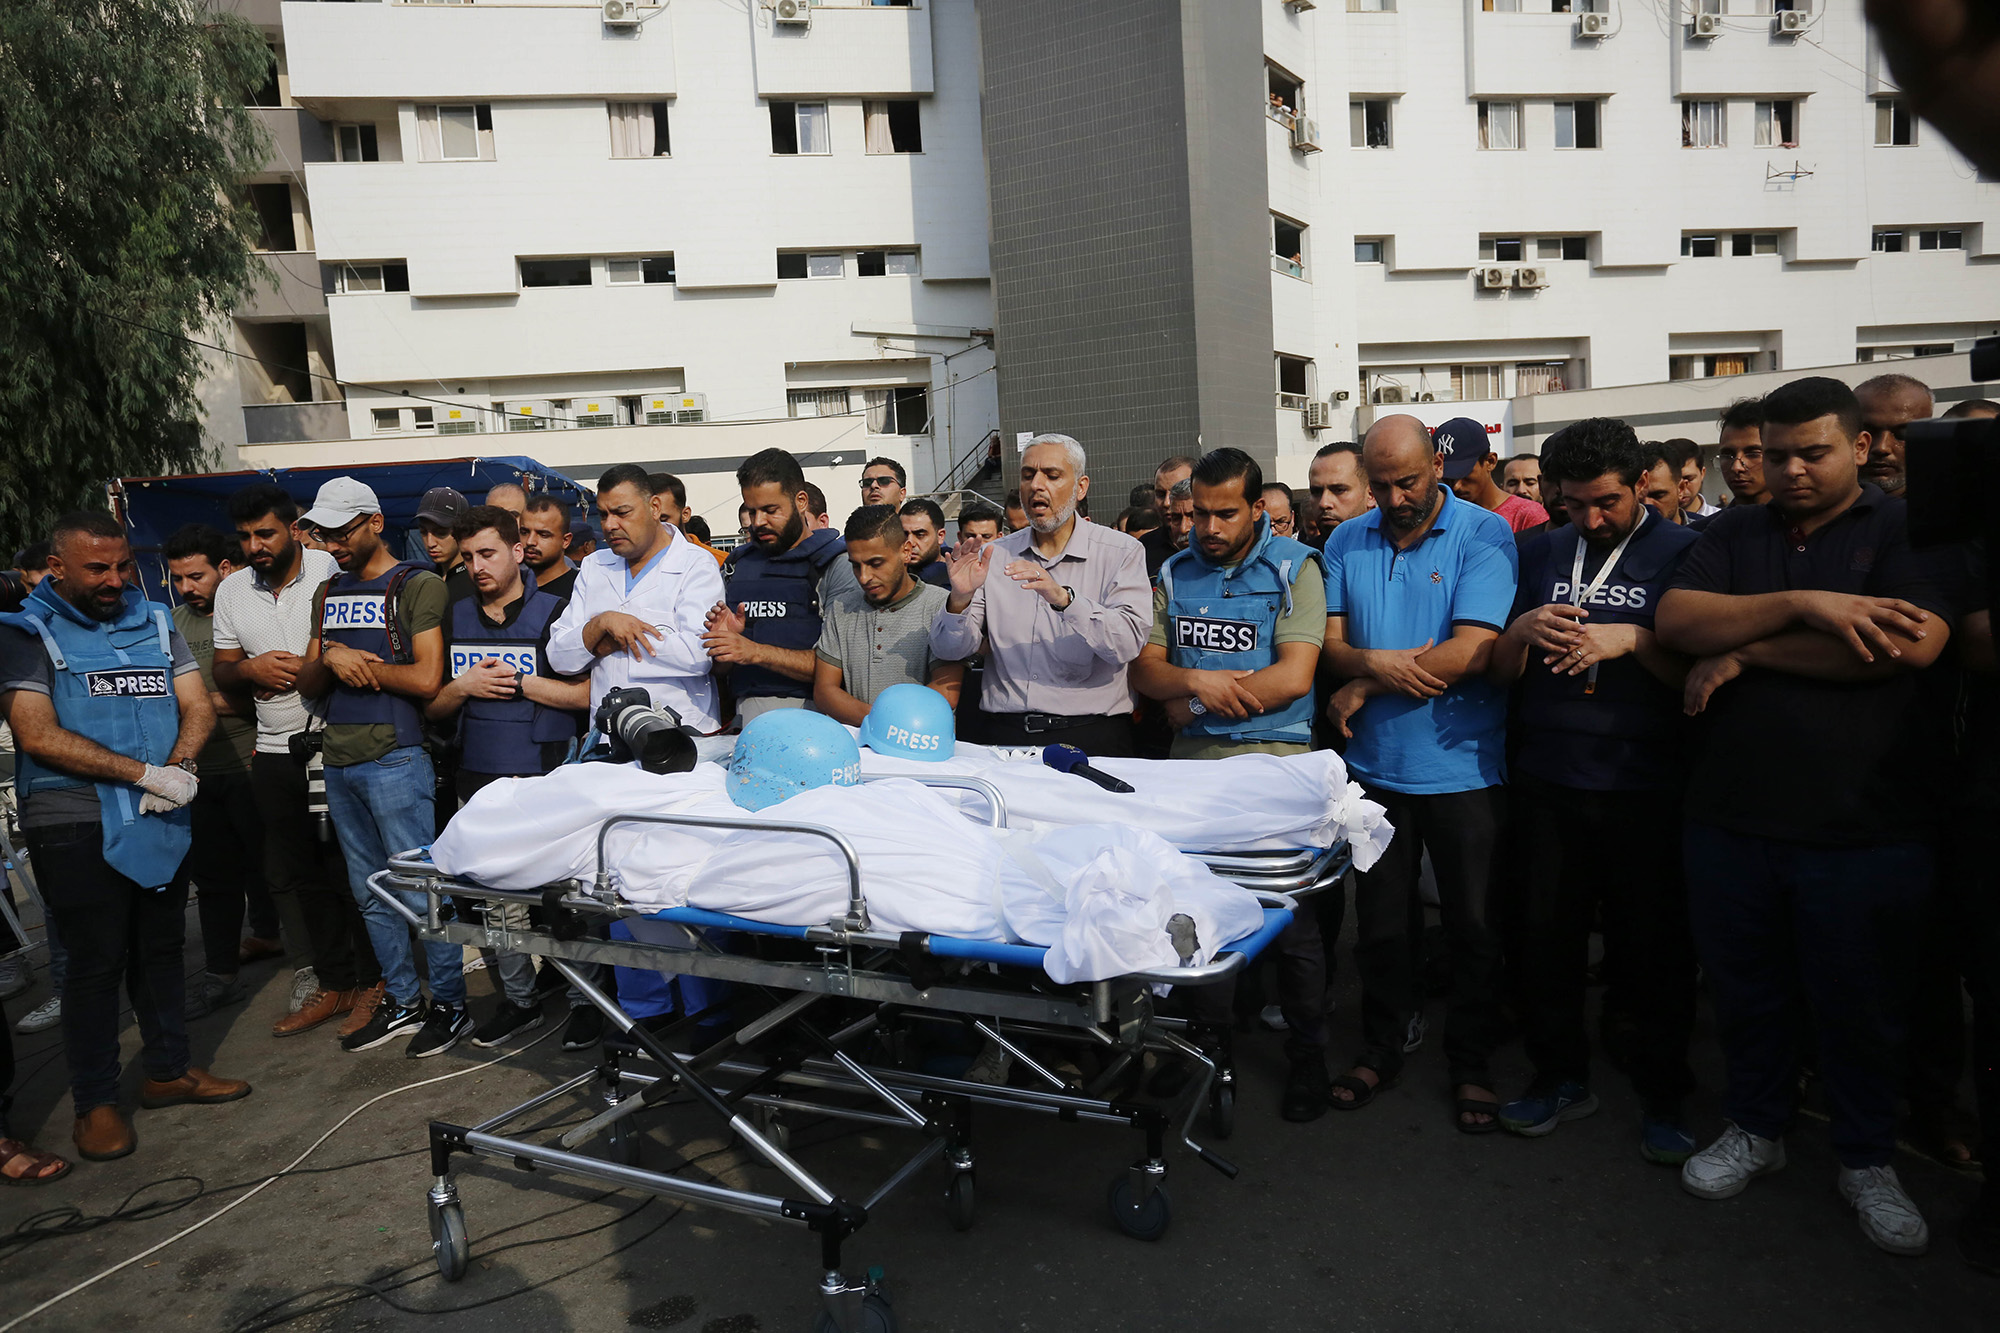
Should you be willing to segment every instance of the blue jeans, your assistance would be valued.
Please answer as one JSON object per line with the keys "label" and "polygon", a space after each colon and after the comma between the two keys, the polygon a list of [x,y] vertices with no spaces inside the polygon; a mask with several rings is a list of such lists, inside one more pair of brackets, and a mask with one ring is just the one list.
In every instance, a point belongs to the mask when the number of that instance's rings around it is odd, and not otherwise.
{"label": "blue jeans", "polygon": [[[368,889],[367,877],[386,868],[389,855],[430,845],[434,838],[434,770],[429,756],[420,746],[396,748],[378,760],[324,770],[329,812],[349,871],[350,885],[381,968],[389,999],[408,1006],[419,998],[420,990],[410,945],[408,922]],[[466,1001],[461,945],[428,941],[424,946],[433,999],[439,1003],[462,1008]],[[397,893],[406,906],[421,916],[428,908],[424,893],[411,891]]]}
{"label": "blue jeans", "polygon": [[1905,1010],[1935,864],[1931,847],[1918,842],[1830,848],[1750,836],[1689,820],[1684,842],[1692,933],[1713,999],[1727,1072],[1724,1115],[1749,1132],[1769,1139],[1782,1136],[1795,1111],[1797,1063],[1795,998],[1802,990],[1813,1020],[1831,1120],[1833,1149],[1844,1167],[1886,1165],[1893,1154]]}

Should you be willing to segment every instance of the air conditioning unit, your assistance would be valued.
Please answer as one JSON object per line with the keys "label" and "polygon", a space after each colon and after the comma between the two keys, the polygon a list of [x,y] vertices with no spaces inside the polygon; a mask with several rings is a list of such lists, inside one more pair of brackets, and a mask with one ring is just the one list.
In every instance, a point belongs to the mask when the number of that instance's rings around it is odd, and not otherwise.
{"label": "air conditioning unit", "polygon": [[640,21],[637,4],[632,0],[605,0],[602,9],[602,20],[605,25],[615,27],[636,27]]}
{"label": "air conditioning unit", "polygon": [[645,424],[651,425],[700,423],[706,420],[706,400],[703,394],[656,394],[642,395],[641,407]]}
{"label": "air conditioning unit", "polygon": [[1509,272],[1503,267],[1485,267],[1475,271],[1479,287],[1486,290],[1505,289],[1509,284]]}
{"label": "air conditioning unit", "polygon": [[480,432],[479,414],[473,409],[461,407],[445,407],[436,419],[435,427],[437,435],[466,435]]}
{"label": "air conditioning unit", "polygon": [[809,27],[812,21],[810,0],[775,0],[772,9],[775,24],[803,27]]}
{"label": "air conditioning unit", "polygon": [[505,430],[510,432],[547,430],[553,427],[554,407],[549,400],[509,400],[504,402],[502,408]]}
{"label": "air conditioning unit", "polygon": [[1539,289],[1548,286],[1547,269],[1539,267],[1525,267],[1514,270],[1514,286],[1523,289]]}
{"label": "air conditioning unit", "polygon": [[1612,16],[1608,13],[1586,12],[1578,16],[1578,35],[1584,37],[1602,37],[1610,35],[1613,31]]}
{"label": "air conditioning unit", "polygon": [[1697,38],[1709,39],[1721,36],[1723,29],[1723,15],[1712,13],[1698,13],[1693,16],[1691,27],[1691,35]]}
{"label": "air conditioning unit", "polygon": [[1792,35],[1802,34],[1808,30],[1812,18],[1808,11],[1798,9],[1779,11],[1776,17],[1776,30],[1779,34]]}
{"label": "air conditioning unit", "polygon": [[616,398],[597,400],[580,398],[572,401],[572,413],[573,425],[578,428],[604,428],[618,425],[618,403]]}
{"label": "air conditioning unit", "polygon": [[1330,403],[1316,400],[1307,402],[1303,412],[1304,427],[1308,430],[1320,430],[1328,428],[1331,424],[1332,411]]}
{"label": "air conditioning unit", "polygon": [[1294,116],[1291,125],[1291,144],[1293,148],[1310,153],[1322,151],[1316,122],[1301,116]]}
{"label": "air conditioning unit", "polygon": [[1409,390],[1401,385],[1380,385],[1375,391],[1374,397],[1377,404],[1384,405],[1402,405],[1410,400]]}

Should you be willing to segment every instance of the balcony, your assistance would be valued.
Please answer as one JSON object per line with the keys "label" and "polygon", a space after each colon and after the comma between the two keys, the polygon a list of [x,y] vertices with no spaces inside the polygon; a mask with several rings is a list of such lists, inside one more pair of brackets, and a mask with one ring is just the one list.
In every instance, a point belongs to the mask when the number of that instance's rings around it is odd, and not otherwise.
{"label": "balcony", "polygon": [[303,164],[310,162],[328,162],[333,160],[332,143],[326,126],[311,114],[298,108],[276,107],[254,107],[248,109],[271,138],[269,155],[257,175],[279,175],[303,178]]}
{"label": "balcony", "polygon": [[1274,253],[1271,257],[1271,266],[1274,271],[1294,278],[1303,279],[1305,275],[1303,265],[1296,261]]}
{"label": "balcony", "polygon": [[328,314],[320,267],[314,251],[259,252],[277,283],[275,290],[264,282],[258,282],[245,303],[234,312],[241,319],[285,320],[322,319]]}
{"label": "balcony", "polygon": [[246,445],[264,444],[342,441],[350,437],[348,409],[344,401],[248,404],[243,407]]}

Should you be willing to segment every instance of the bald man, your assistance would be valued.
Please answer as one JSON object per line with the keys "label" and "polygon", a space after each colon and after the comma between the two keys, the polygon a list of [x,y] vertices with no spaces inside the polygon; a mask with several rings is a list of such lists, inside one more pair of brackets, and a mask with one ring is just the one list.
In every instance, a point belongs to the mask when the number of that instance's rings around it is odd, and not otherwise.
{"label": "bald man", "polygon": [[523,487],[513,483],[502,483],[489,489],[483,502],[487,505],[505,509],[514,515],[517,520],[525,516],[527,505],[527,495]]}
{"label": "bald man", "polygon": [[1864,428],[1870,436],[1867,460],[1860,470],[1863,480],[1872,482],[1889,495],[1902,496],[1906,485],[1905,444],[1900,430],[1910,421],[1928,419],[1934,415],[1934,401],[1929,387],[1909,375],[1890,373],[1870,379],[1855,387],[1854,393],[1860,403]]}

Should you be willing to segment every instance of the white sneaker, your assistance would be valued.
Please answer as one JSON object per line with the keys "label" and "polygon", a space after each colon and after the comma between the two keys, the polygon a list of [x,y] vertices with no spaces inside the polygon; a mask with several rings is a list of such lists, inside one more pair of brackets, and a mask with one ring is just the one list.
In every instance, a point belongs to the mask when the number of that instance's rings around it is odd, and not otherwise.
{"label": "white sneaker", "polygon": [[1013,1062],[1011,1054],[995,1043],[988,1041],[983,1046],[978,1056],[968,1068],[963,1077],[965,1081],[1002,1087],[1008,1083]]}
{"label": "white sneaker", "polygon": [[16,1024],[16,1030],[23,1033],[34,1033],[44,1031],[59,1024],[61,1017],[61,998],[52,998],[22,1017]]}
{"label": "white sneaker", "polygon": [[1687,1159],[1682,1168],[1681,1181],[1686,1191],[1704,1199],[1726,1199],[1741,1193],[1752,1178],[1780,1170],[1787,1164],[1783,1140],[1761,1138],[1740,1128],[1731,1122],[1720,1137],[1707,1148]]}
{"label": "white sneaker", "polygon": [[1856,1210],[1863,1235],[1883,1250],[1896,1255],[1919,1256],[1927,1251],[1929,1240],[1927,1224],[1903,1188],[1893,1167],[1882,1165],[1865,1168],[1841,1168],[1838,1174],[1837,1184],[1842,1197]]}
{"label": "white sneaker", "polygon": [[29,989],[35,981],[35,972],[29,959],[24,954],[0,959],[0,1000],[14,998]]}
{"label": "white sneaker", "polygon": [[315,969],[311,967],[296,969],[288,1005],[288,1013],[297,1013],[310,998],[319,992],[320,988]]}
{"label": "white sneaker", "polygon": [[1280,1005],[1266,1005],[1260,1012],[1259,1018],[1263,1026],[1272,1032],[1286,1032],[1290,1028]]}

